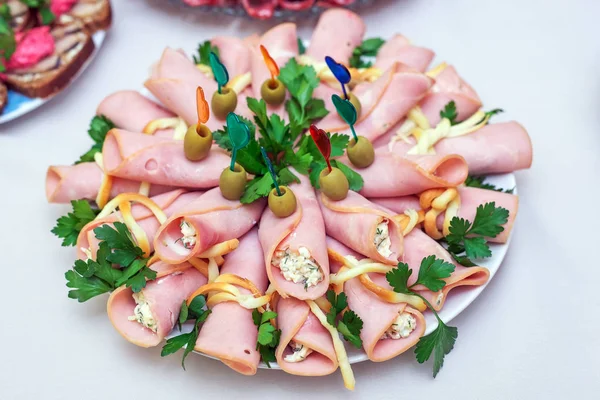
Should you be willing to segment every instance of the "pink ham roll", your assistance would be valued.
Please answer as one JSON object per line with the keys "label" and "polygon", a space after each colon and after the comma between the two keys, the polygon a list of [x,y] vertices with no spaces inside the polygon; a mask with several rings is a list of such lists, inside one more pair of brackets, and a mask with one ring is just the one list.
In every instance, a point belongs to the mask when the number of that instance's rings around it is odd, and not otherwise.
{"label": "pink ham roll", "polygon": [[370,201],[356,192],[349,191],[347,197],[340,201],[333,201],[322,194],[318,196],[320,203],[327,234],[360,253],[374,260],[388,264],[396,264],[403,251],[403,239],[400,226],[394,221],[392,212]]}
{"label": "pink ham roll", "polygon": [[236,37],[222,36],[218,36],[211,39],[211,44],[219,49],[219,59],[225,66],[229,74],[230,78],[232,78],[250,71],[250,50],[247,42],[242,39]]}
{"label": "pink ham roll", "polygon": [[385,149],[381,148],[376,150],[374,162],[369,167],[359,170],[364,182],[361,194],[367,197],[392,197],[420,193],[427,189],[453,187],[459,185],[464,182],[468,175],[469,171],[466,161],[461,156],[455,155],[400,156],[394,153],[390,153]]}
{"label": "pink ham roll", "polygon": [[[447,251],[437,242],[418,229],[414,229],[404,238],[406,251],[401,261],[409,265],[413,272],[409,280],[409,285],[413,284],[417,278],[421,262],[426,257],[433,255],[438,258],[454,264],[456,268],[450,277],[445,279],[446,285],[441,291],[434,293],[420,285],[413,288],[429,301],[437,312],[441,309],[450,291],[456,287],[467,286],[480,286],[484,284],[488,281],[490,274],[488,269],[483,267],[464,267],[455,262]],[[383,287],[389,287],[384,276],[379,280],[373,279],[374,282]]]}
{"label": "pink ham roll", "polygon": [[229,155],[215,146],[206,158],[200,161],[190,161],[185,157],[182,141],[162,137],[158,137],[116,129],[111,129],[106,136],[103,148],[104,166],[107,174],[123,178],[148,182],[154,184],[172,185],[177,187],[208,188],[218,186],[220,175],[225,167],[229,166],[231,160]]}
{"label": "pink ham roll", "polygon": [[[107,224],[111,226],[118,221],[122,223],[123,219],[120,212],[115,212],[106,217],[92,221],[83,227],[79,233],[76,246],[77,250],[77,258],[87,260],[87,251],[89,251],[94,259],[98,249],[99,241],[96,237],[93,231],[96,227]],[[163,211],[168,218],[186,205],[200,197],[203,192],[193,192],[187,193],[183,190],[177,190],[155,196],[151,198]],[[131,210],[132,215],[138,224],[147,235],[150,246],[150,251],[153,251],[153,240],[160,226],[159,222],[151,211],[143,205],[134,203]]]}
{"label": "pink ham roll", "polygon": [[309,376],[320,376],[332,374],[337,368],[338,364],[331,336],[329,332],[323,327],[317,317],[311,312],[308,304],[304,301],[292,298],[278,300],[277,309],[277,323],[282,332],[279,345],[276,351],[277,364],[286,372],[294,375]]}
{"label": "pink ham roll", "polygon": [[205,193],[184,207],[172,216],[161,226],[156,235],[154,243],[154,247],[159,258],[165,262],[174,264],[186,261],[214,245],[229,240],[239,238],[251,229],[258,221],[265,205],[265,199],[261,199],[251,204],[242,204],[238,201],[231,201],[224,198],[218,187]]}
{"label": "pink ham roll", "polygon": [[[459,155],[465,159],[469,169],[469,173],[473,175],[514,172],[518,170],[530,168],[533,156],[531,140],[523,126],[515,121],[487,125],[472,133],[452,138],[446,138],[439,141],[434,147],[437,155]],[[414,145],[414,138],[410,138],[410,143],[399,141],[395,143],[392,148],[393,153],[401,156],[407,153]]]}
{"label": "pink ham roll", "polygon": [[409,39],[399,34],[397,34],[390,39],[386,41],[379,51],[374,66],[383,70],[387,69],[397,62],[404,64],[417,70],[423,72],[428,68],[435,54],[432,50],[411,45]]}
{"label": "pink ham roll", "polygon": [[[363,327],[360,335],[363,342],[363,347],[370,361],[379,362],[389,360],[403,353],[416,344],[425,331],[426,327],[425,320],[421,313],[405,303],[387,303],[364,287],[357,277],[344,283],[344,291],[347,297],[349,308],[355,312],[363,321]],[[333,239],[328,237],[327,242],[332,270],[337,272],[341,266],[340,257],[352,256],[359,260],[365,258]],[[398,318],[410,318],[412,330],[406,330],[403,335],[398,335],[396,339],[386,334]],[[370,274],[371,280],[378,276],[384,276],[381,274]]]}
{"label": "pink ham roll", "polygon": [[[507,222],[504,226],[504,231],[494,238],[488,238],[488,241],[496,243],[506,243],[511,233],[518,210],[518,196],[512,194],[470,187],[458,186],[458,190],[460,197],[460,207],[458,211],[458,217],[466,219],[472,222],[475,217],[477,206],[490,202],[495,202],[496,207],[501,207],[509,210],[509,217]],[[381,198],[371,198],[370,200],[399,214],[401,214],[408,209],[420,210],[421,207],[417,196],[401,196],[403,197]],[[438,229],[442,230],[444,218],[444,212],[438,216],[437,223]]]}
{"label": "pink ham roll", "polygon": [[[264,259],[269,279],[283,298],[290,296],[301,299],[317,299],[326,293],[329,283],[329,266],[325,241],[325,227],[314,191],[307,177],[300,174],[295,174],[301,178],[301,184],[290,185],[297,199],[297,210],[287,218],[277,218],[268,207],[265,211],[260,222],[259,237],[264,253]],[[287,278],[283,275],[291,268],[294,257],[301,256],[303,251],[307,251],[311,261],[306,261],[306,253],[300,260],[310,270],[317,269],[314,276],[310,273],[299,276],[295,284],[293,275]]]}
{"label": "pink ham roll", "polygon": [[[219,359],[225,364],[239,373],[246,375],[255,375],[260,359],[260,355],[256,348],[258,330],[252,319],[252,310],[247,309],[234,302],[223,302],[215,305],[201,329],[195,346],[196,350]],[[262,294],[267,290],[268,281],[263,262],[263,256],[258,237],[256,227],[240,239],[239,247],[231,253],[225,257],[225,262],[221,268],[221,274],[233,274],[249,280]],[[249,292],[245,289],[239,289],[243,292]]]}
{"label": "pink ham roll", "polygon": [[[104,115],[114,123],[116,127],[129,131],[138,132],[142,132],[148,123],[154,120],[164,118],[171,118],[175,115],[136,91],[128,90],[116,92],[104,98],[97,108],[96,115]],[[160,130],[154,134],[167,137],[172,137],[173,133],[171,129],[167,130]]]}
{"label": "pink ham roll", "polygon": [[323,13],[320,18],[314,30],[310,44],[306,52],[306,54],[316,61],[323,62],[326,56],[330,56],[338,62],[347,65],[354,49],[361,44],[366,30],[366,26],[361,18],[356,14],[347,10],[334,8]]}
{"label": "pink ham roll", "polygon": [[[94,162],[85,162],[80,164],[65,166],[50,166],[47,171],[46,178],[46,195],[48,203],[67,203],[73,200],[85,199],[95,201],[103,179],[103,173],[99,166]],[[139,191],[141,182],[133,180],[118,178],[114,178],[111,186],[110,199],[121,193],[135,192]],[[157,195],[174,189],[173,187],[162,185],[152,185],[150,191],[151,196]]]}
{"label": "pink ham roll", "polygon": [[[153,347],[158,345],[172,330],[176,322],[183,302],[199,287],[207,282],[206,277],[188,263],[177,265],[169,265],[159,261],[150,267],[157,271],[157,279],[147,283],[145,288],[137,294],[133,293],[131,289],[124,286],[117,289],[110,295],[107,306],[107,312],[110,320],[115,329],[128,341],[140,347]],[[146,312],[143,319],[139,317],[142,307],[135,307],[139,304],[141,305],[148,304],[150,316]],[[147,324],[141,324],[140,319]]]}

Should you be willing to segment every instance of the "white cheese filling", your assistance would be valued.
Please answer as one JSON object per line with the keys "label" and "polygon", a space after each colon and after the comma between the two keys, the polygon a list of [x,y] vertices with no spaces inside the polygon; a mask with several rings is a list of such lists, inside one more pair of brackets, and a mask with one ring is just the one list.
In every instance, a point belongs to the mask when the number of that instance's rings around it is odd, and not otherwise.
{"label": "white cheese filling", "polygon": [[382,222],[377,225],[375,235],[373,241],[379,253],[380,254],[385,257],[389,257],[392,253],[391,248],[391,242],[389,234],[388,220],[384,219]]}
{"label": "white cheese filling", "polygon": [[384,334],[381,339],[396,339],[405,338],[409,336],[416,328],[417,323],[415,318],[409,313],[403,312],[396,318],[388,330]]}
{"label": "white cheese filling", "polygon": [[183,219],[180,224],[181,233],[183,235],[181,239],[183,246],[187,249],[191,249],[195,246],[196,242],[196,236],[197,234],[195,228],[185,221]]}
{"label": "white cheese filling", "polygon": [[284,251],[280,250],[276,251],[272,260],[272,265],[279,268],[284,278],[295,283],[303,283],[306,290],[322,281],[324,277],[321,269],[306,247],[299,247],[297,252],[291,252],[288,248]]}
{"label": "white cheese filling", "polygon": [[294,341],[290,341],[289,345],[293,352],[283,358],[287,362],[296,363],[305,360],[306,358],[312,351],[311,349],[305,346]]}
{"label": "white cheese filling", "polygon": [[143,291],[137,293],[133,293],[132,297],[133,297],[137,305],[134,310],[134,315],[127,318],[131,321],[136,321],[145,327],[151,330],[156,333],[157,331],[157,322],[154,317],[151,311],[150,306],[144,296]]}

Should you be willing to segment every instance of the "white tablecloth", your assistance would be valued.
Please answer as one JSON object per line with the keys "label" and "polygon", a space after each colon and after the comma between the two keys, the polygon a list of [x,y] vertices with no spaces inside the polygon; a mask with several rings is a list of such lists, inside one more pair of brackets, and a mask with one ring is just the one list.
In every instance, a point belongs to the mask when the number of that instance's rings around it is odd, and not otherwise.
{"label": "white tablecloth", "polygon": [[[71,163],[91,145],[85,131],[99,101],[114,90],[140,88],[149,68],[167,45],[193,50],[197,43],[218,33],[245,35],[263,30],[272,24],[232,20],[226,17],[186,17],[165,5],[139,0],[114,0],[114,24],[99,57],[74,86],[37,111],[0,127],[1,282],[0,297],[0,399],[157,399],[243,398],[315,399],[348,396],[352,398],[524,399],[597,398],[600,388],[599,296],[594,292],[600,282],[597,234],[600,224],[596,207],[600,193],[600,82],[599,1],[559,1],[377,0],[378,8],[364,11],[369,36],[388,36],[400,31],[419,45],[434,48],[438,61],[447,60],[474,86],[488,108],[502,107],[506,112],[495,121],[515,119],[528,128],[535,147],[533,169],[517,173],[521,201],[513,241],[502,268],[483,294],[453,322],[459,329],[458,342],[435,381],[431,376],[431,365],[419,366],[411,352],[386,363],[354,365],[358,385],[354,394],[345,391],[339,373],[323,378],[304,379],[262,369],[254,378],[237,375],[220,363],[194,354],[187,359],[187,373],[180,368],[180,356],[161,358],[159,348],[147,350],[132,346],[117,334],[106,317],[104,297],[82,305],[68,299],[63,274],[73,263],[73,249],[63,249],[49,231],[66,207],[45,204],[44,179],[47,165]],[[303,21],[300,32],[307,37],[313,22]]]}

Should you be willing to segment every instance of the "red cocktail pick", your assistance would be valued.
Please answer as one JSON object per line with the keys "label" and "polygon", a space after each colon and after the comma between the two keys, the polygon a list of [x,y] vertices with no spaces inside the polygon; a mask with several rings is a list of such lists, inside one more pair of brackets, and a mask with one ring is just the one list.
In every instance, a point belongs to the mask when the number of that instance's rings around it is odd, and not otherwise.
{"label": "red cocktail pick", "polygon": [[331,143],[329,138],[327,134],[324,130],[318,128],[314,125],[310,125],[310,133],[312,138],[320,152],[324,157],[330,172],[333,170],[330,163],[331,147]]}

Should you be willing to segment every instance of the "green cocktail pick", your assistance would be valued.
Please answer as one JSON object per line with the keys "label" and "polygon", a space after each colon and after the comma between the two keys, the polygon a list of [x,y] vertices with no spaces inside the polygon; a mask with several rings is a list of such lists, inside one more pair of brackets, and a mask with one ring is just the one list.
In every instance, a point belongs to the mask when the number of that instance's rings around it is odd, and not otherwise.
{"label": "green cocktail pick", "polygon": [[272,164],[271,161],[267,155],[265,149],[261,146],[260,150],[263,158],[267,166],[272,179],[278,196],[282,196],[282,192],[280,191],[275,172]]}
{"label": "green cocktail pick", "polygon": [[209,56],[209,60],[212,71],[216,81],[218,84],[218,93],[221,94],[221,88],[226,85],[229,80],[229,75],[227,70],[223,64],[220,61],[217,55],[212,51]]}
{"label": "green cocktail pick", "polygon": [[353,125],[357,122],[357,112],[353,104],[349,100],[345,100],[336,94],[332,94],[332,100],[334,105],[338,113],[343,120],[350,126],[352,134],[356,142],[358,142],[358,138]]}
{"label": "green cocktail pick", "polygon": [[230,168],[231,171],[234,171],[235,164],[238,150],[244,147],[249,143],[250,135],[250,131],[247,125],[240,121],[238,117],[235,113],[229,112],[226,118],[227,128],[229,136],[232,146],[232,152]]}

